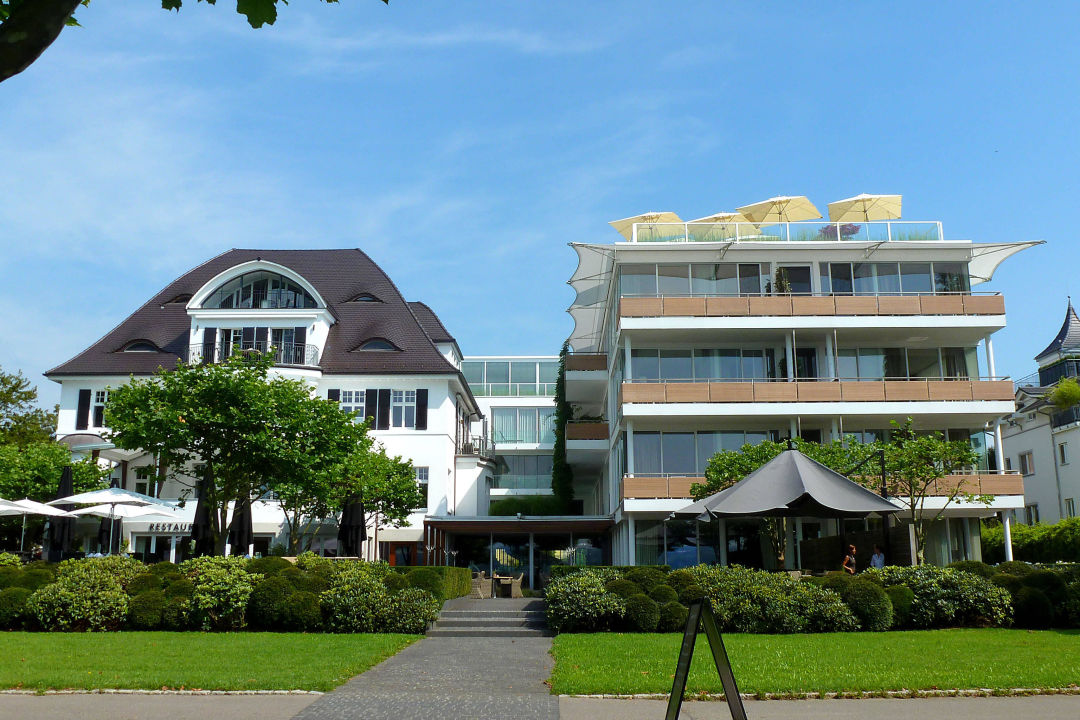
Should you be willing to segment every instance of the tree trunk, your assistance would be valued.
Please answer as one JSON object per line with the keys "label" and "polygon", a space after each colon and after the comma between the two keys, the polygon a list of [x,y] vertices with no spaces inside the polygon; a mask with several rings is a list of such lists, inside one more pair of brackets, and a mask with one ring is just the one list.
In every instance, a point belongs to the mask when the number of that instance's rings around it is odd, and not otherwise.
{"label": "tree trunk", "polygon": [[0,83],[26,69],[54,42],[79,4],[81,0],[26,0],[10,7],[10,14],[7,20],[0,24]]}

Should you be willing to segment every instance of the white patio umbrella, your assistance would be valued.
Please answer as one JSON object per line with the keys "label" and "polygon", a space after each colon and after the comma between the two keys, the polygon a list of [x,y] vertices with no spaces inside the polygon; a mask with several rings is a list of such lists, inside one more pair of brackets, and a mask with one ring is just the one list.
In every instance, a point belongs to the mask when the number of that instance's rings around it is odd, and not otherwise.
{"label": "white patio umbrella", "polygon": [[810,201],[806,196],[777,196],[767,200],[737,208],[739,212],[753,222],[761,224],[775,224],[785,222],[795,222],[822,218],[821,213]]}
{"label": "white patio umbrella", "polygon": [[24,548],[26,525],[26,516],[31,515],[40,515],[50,517],[74,517],[70,513],[24,497],[24,500],[10,501],[0,499],[0,516],[9,516],[22,515],[22,528],[20,540],[20,553]]}
{"label": "white patio umbrella", "polygon": [[739,211],[714,213],[688,222],[695,225],[707,225],[708,227],[691,228],[691,232],[697,237],[704,238],[704,241],[723,240],[761,234],[757,226]]}
{"label": "white patio umbrella", "polygon": [[829,219],[833,222],[864,222],[897,219],[901,217],[902,196],[898,194],[894,195],[878,195],[866,193],[828,204]]}
{"label": "white patio umbrella", "polygon": [[48,505],[77,504],[115,504],[158,505],[169,507],[167,502],[144,494],[113,487],[80,493],[50,501]]}
{"label": "white patio umbrella", "polygon": [[173,518],[179,517],[177,513],[170,508],[159,505],[140,505],[116,503],[112,504],[104,504],[78,509],[70,513],[76,516],[93,515],[108,518],[110,523],[109,551],[112,551],[115,530],[112,526],[112,520],[155,515]]}
{"label": "white patio umbrella", "polygon": [[667,211],[653,211],[630,217],[608,223],[625,238],[629,241],[633,241],[633,226],[636,224],[642,224],[653,225],[659,223],[682,223],[683,221],[676,213]]}

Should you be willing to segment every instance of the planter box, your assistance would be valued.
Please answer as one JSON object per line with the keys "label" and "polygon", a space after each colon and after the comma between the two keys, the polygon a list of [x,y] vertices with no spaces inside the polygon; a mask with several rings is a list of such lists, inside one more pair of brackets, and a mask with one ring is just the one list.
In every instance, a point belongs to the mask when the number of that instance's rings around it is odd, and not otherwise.
{"label": "planter box", "polygon": [[835,305],[833,297],[823,297],[795,296],[791,298],[792,306],[792,315],[799,316],[809,316],[834,315],[836,311]]}
{"label": "planter box", "polygon": [[878,298],[871,296],[835,296],[836,315],[874,315],[878,314]]}
{"label": "planter box", "polygon": [[884,383],[880,381],[840,381],[842,400],[847,401],[856,401],[860,402],[881,401],[885,401]]}
{"label": "planter box", "polygon": [[972,400],[972,382],[963,380],[956,380],[954,381],[928,381],[929,400]]}
{"label": "planter box", "polygon": [[897,380],[899,381],[885,381],[885,397],[887,401],[925,401],[929,400],[928,388],[926,382],[917,380],[909,381]]}
{"label": "planter box", "polygon": [[968,295],[962,296],[963,308],[964,313],[970,315],[1005,315],[1005,305],[1003,296],[999,295],[982,295],[978,296]]}
{"label": "planter box", "polygon": [[829,402],[841,400],[841,390],[839,382],[826,382],[805,381],[801,382],[796,382],[798,401],[821,402]]}
{"label": "planter box", "polygon": [[964,309],[963,298],[959,295],[925,295],[920,297],[920,301],[922,314],[931,315],[958,315],[964,313]]}
{"label": "planter box", "polygon": [[706,316],[706,300],[704,297],[698,298],[687,298],[667,297],[663,299],[663,316]]}
{"label": "planter box", "polygon": [[752,316],[791,316],[791,298],[788,296],[752,296],[748,298],[749,302],[749,314]]}
{"label": "planter box", "polygon": [[878,313],[882,315],[917,315],[921,313],[921,304],[918,296],[881,296],[877,298],[878,304]]}
{"label": "planter box", "polygon": [[709,402],[710,398],[710,387],[708,383],[668,383],[666,386],[666,402]]}
{"label": "planter box", "polygon": [[971,400],[997,400],[1012,401],[1014,397],[1012,382],[1007,380],[990,380],[986,381],[971,381]]}
{"label": "planter box", "polygon": [[753,384],[753,391],[754,401],[759,402],[794,402],[798,400],[797,391],[797,383],[793,382],[778,381],[776,382],[762,382]]}
{"label": "planter box", "polygon": [[663,303],[661,298],[620,298],[619,312],[621,317],[658,317],[662,315],[662,307]]}
{"label": "planter box", "polygon": [[713,317],[738,316],[744,316],[748,315],[748,298],[744,297],[710,297],[706,299],[706,315]]}
{"label": "planter box", "polygon": [[754,399],[753,384],[748,382],[711,382],[709,385],[710,402],[752,402]]}
{"label": "planter box", "polygon": [[621,388],[622,396],[622,402],[627,403],[661,403],[666,401],[665,385],[660,383],[623,383]]}

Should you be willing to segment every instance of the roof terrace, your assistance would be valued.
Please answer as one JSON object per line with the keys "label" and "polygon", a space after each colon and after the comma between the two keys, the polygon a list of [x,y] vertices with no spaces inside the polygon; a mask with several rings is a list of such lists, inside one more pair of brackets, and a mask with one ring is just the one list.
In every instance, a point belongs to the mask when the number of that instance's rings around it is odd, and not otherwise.
{"label": "roof terrace", "polygon": [[857,223],[806,221],[765,224],[746,222],[649,222],[633,223],[628,234],[630,242],[760,242],[765,241],[798,242],[938,242],[944,239],[941,221],[909,221],[892,220],[861,222]]}

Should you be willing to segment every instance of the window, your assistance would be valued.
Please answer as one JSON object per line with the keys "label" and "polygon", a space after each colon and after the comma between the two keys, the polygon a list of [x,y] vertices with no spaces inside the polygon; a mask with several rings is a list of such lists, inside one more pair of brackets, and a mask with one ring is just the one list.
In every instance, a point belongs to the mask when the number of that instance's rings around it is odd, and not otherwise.
{"label": "window", "polygon": [[493,487],[499,488],[522,489],[542,489],[549,488],[551,484],[552,455],[500,455],[495,457],[495,468],[493,482]]}
{"label": "window", "polygon": [[385,339],[377,338],[375,339],[369,340],[360,345],[359,350],[364,351],[391,351],[399,349],[394,345]]}
{"label": "window", "polygon": [[202,305],[206,308],[314,308],[318,306],[313,297],[296,282],[280,274],[266,271],[255,271],[240,275],[226,282],[211,294]]}
{"label": "window", "polygon": [[1030,450],[1019,455],[1020,470],[1022,475],[1031,475],[1035,473],[1033,454]]}
{"label": "window", "polygon": [[157,352],[158,348],[152,343],[148,341],[135,341],[126,346],[123,350],[125,352]]}
{"label": "window", "polygon": [[1065,513],[1068,518],[1076,517],[1075,504],[1075,498],[1066,498],[1064,502],[1065,506]]}
{"label": "window", "polygon": [[1058,444],[1058,457],[1060,465],[1065,465],[1069,464],[1067,445],[1067,442],[1063,442]]}
{"label": "window", "polygon": [[1005,462],[1005,470],[1011,472],[1013,469],[1012,458],[1007,456],[1004,460]]}
{"label": "window", "polygon": [[770,349],[747,350],[731,349],[704,349],[698,350],[631,350],[631,370],[633,380],[661,380],[669,382],[695,380],[717,380],[762,379],[775,377],[774,351]]}
{"label": "window", "polygon": [[414,467],[416,480],[419,491],[423,499],[421,507],[426,508],[428,505],[428,500],[429,496],[428,492],[429,484],[429,467],[425,466]]}
{"label": "window", "polygon": [[370,293],[361,293],[347,302],[383,302],[375,296]]}
{"label": "window", "polygon": [[1032,503],[1034,504],[1025,505],[1025,524],[1032,525],[1039,523],[1040,520],[1039,516],[1038,503]]}
{"label": "window", "polygon": [[554,408],[516,408],[496,407],[492,412],[494,419],[494,442],[499,443],[554,444]]}
{"label": "window", "polygon": [[394,427],[402,427],[411,428],[415,426],[416,404],[416,390],[391,390],[391,425]]}
{"label": "window", "polygon": [[634,457],[634,471],[636,475],[662,474],[695,476],[704,474],[709,460],[715,453],[723,450],[740,451],[745,444],[756,445],[766,440],[778,441],[780,434],[777,430],[739,431],[665,432],[637,432],[633,433]]}
{"label": "window", "polygon": [[342,410],[346,412],[353,412],[357,413],[355,420],[357,422],[363,422],[365,417],[364,409],[365,397],[365,392],[361,390],[341,390],[339,402]]}
{"label": "window", "polygon": [[104,427],[104,410],[109,398],[109,390],[97,390],[94,395],[93,418],[93,427],[100,428]]}

